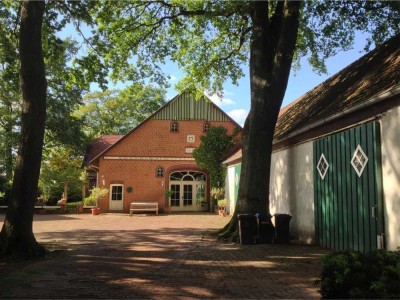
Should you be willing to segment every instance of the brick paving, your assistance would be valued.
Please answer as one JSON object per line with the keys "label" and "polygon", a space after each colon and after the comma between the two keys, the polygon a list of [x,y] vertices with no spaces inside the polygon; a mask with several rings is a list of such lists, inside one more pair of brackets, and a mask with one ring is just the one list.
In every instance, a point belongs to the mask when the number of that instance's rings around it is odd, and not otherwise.
{"label": "brick paving", "polygon": [[[34,230],[37,240],[53,251],[49,258],[26,262],[0,261],[0,299],[15,298],[57,298],[61,299],[72,298],[86,299],[103,298],[145,298],[149,299],[180,298],[234,298],[247,299],[294,298],[299,299],[320,298],[314,283],[321,271],[321,256],[328,252],[316,246],[286,244],[244,245],[218,242],[207,233],[213,230],[220,228],[229,221],[229,217],[225,218],[209,214],[185,214],[150,216],[130,216],[126,214],[103,214],[99,216],[66,214],[62,215],[35,215]],[[0,227],[4,219],[4,214],[0,214]]]}

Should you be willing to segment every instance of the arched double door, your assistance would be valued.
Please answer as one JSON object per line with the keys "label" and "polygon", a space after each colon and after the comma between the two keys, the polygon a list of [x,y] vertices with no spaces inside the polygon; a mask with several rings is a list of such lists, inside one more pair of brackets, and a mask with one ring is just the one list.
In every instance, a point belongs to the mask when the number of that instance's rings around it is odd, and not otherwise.
{"label": "arched double door", "polygon": [[178,171],[170,174],[169,181],[172,194],[169,205],[173,211],[200,211],[204,210],[204,204],[207,199],[207,193],[206,195],[207,187],[206,174],[202,172],[192,171]]}

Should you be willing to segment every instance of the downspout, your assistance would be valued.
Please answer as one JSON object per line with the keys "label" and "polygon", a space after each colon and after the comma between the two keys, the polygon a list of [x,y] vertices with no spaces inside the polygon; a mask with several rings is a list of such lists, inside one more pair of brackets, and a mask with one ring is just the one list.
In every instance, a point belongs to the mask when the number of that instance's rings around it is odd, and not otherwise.
{"label": "downspout", "polygon": [[278,143],[305,132],[337,119],[346,115],[350,114],[359,110],[365,108],[394,96],[400,94],[400,86],[390,91],[383,93],[349,109],[335,114],[323,119],[310,124],[302,128],[303,129],[296,130],[283,138],[278,140],[274,140],[274,144]]}
{"label": "downspout", "polygon": [[99,168],[90,164],[89,163],[89,168],[92,168],[96,170],[96,187],[99,187],[99,177],[98,179],[99,175]]}

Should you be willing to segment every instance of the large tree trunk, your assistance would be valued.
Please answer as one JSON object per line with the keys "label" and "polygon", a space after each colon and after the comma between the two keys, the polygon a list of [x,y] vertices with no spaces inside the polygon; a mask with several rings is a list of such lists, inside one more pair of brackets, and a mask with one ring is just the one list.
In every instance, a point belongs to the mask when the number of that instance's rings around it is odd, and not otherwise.
{"label": "large tree trunk", "polygon": [[[12,153],[13,145],[13,125],[11,121],[9,121],[4,128],[5,130],[5,173],[7,182],[11,180],[12,178],[13,164],[14,162]],[[10,107],[10,115],[12,114],[12,110]]]}
{"label": "large tree trunk", "polygon": [[0,254],[4,255],[33,256],[41,256],[45,254],[45,249],[36,242],[32,229],[34,204],[36,200],[44,134],[46,110],[46,91],[47,85],[45,75],[45,69],[42,49],[41,32],[45,5],[45,1],[26,1],[22,3],[19,47],[21,67],[20,72],[20,82],[23,100],[21,135],[10,201],[5,220],[0,236]]}
{"label": "large tree trunk", "polygon": [[250,55],[251,109],[244,126],[243,133],[243,141],[241,174],[237,201],[234,215],[231,221],[222,231],[222,237],[237,237],[237,214],[244,213],[252,214],[269,212],[269,193],[270,171],[273,137],[276,123],[287,85],[298,32],[300,2],[293,1],[278,2],[273,17],[269,19],[268,3],[259,1],[253,2],[254,12],[252,18],[253,26]]}

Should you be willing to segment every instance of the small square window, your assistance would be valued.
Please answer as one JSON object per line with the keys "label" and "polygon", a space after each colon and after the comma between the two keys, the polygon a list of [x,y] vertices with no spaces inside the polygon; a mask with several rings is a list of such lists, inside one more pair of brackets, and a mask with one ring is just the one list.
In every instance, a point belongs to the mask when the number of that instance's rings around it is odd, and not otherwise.
{"label": "small square window", "polygon": [[207,132],[206,133],[209,131],[210,127],[210,123],[208,122],[204,122],[203,127],[203,132]]}
{"label": "small square window", "polygon": [[159,166],[156,168],[156,177],[164,177],[164,171],[163,167]]}
{"label": "small square window", "polygon": [[179,130],[179,126],[178,122],[175,121],[171,123],[170,131],[173,132],[178,132]]}

